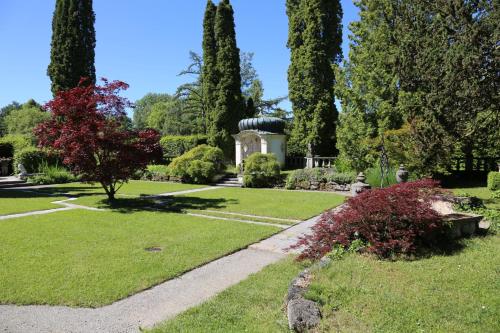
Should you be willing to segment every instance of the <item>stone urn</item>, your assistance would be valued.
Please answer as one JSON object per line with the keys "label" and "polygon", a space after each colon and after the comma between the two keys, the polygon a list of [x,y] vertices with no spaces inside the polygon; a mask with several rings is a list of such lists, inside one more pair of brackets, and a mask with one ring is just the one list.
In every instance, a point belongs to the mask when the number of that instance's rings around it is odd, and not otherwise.
{"label": "stone urn", "polygon": [[363,172],[360,172],[357,177],[356,179],[356,183],[352,184],[351,187],[351,192],[352,196],[356,196],[357,195],[363,191],[371,188],[372,187],[368,184],[364,183],[364,182],[366,179],[365,174],[364,176]]}
{"label": "stone urn", "polygon": [[398,183],[400,183],[407,182],[409,175],[409,173],[405,168],[403,164],[402,163],[396,173],[396,179]]}

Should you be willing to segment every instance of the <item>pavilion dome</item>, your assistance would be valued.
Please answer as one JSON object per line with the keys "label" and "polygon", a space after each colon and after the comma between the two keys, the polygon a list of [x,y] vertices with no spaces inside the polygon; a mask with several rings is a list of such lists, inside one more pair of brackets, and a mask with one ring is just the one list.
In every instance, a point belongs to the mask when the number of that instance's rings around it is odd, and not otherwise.
{"label": "pavilion dome", "polygon": [[240,131],[251,130],[280,134],[284,134],[285,125],[285,121],[282,119],[274,117],[259,117],[257,118],[251,118],[243,119],[239,122],[238,127]]}

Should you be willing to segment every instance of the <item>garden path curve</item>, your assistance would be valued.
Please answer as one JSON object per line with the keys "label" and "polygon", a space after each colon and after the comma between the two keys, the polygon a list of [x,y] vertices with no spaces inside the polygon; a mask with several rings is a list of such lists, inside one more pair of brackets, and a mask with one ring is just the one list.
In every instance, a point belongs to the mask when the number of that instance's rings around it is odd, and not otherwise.
{"label": "garden path curve", "polygon": [[190,308],[200,304],[227,288],[245,279],[251,274],[256,273],[268,265],[274,263],[287,256],[287,248],[296,242],[299,236],[310,232],[311,228],[316,222],[318,217],[314,217],[291,227],[271,237],[230,255],[221,258],[188,272],[177,278],[170,280],[144,291],[106,306],[94,309],[88,308],[74,308],[63,306],[55,306],[33,305],[28,306],[0,305],[0,332],[36,332],[40,333],[75,332],[140,332],[140,328],[150,328],[164,320],[169,319]]}

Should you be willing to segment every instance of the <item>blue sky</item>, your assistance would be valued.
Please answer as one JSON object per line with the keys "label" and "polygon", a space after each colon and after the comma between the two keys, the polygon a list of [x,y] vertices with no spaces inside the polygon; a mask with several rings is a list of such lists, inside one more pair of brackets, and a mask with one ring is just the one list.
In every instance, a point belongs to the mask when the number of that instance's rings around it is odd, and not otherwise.
{"label": "blue sky", "polygon": [[[173,93],[180,84],[187,82],[188,78],[176,75],[189,64],[188,54],[190,50],[201,53],[202,21],[206,0],[94,0],[94,10],[96,14],[96,76],[122,80],[131,86],[123,95],[134,101],[149,92],[160,92]],[[56,0],[0,0],[0,44],[2,48],[0,55],[0,107],[14,101],[24,102],[31,97],[42,103],[51,99],[50,82],[46,74],[46,69],[50,59],[51,22]],[[243,51],[255,53],[254,66],[263,82],[266,98],[287,95],[287,70],[289,63],[289,51],[286,46],[288,22],[285,10],[285,0],[231,0],[234,10],[238,46]],[[348,51],[348,23],[358,19],[357,9],[350,0],[342,0],[344,15],[344,57]],[[282,106],[290,110],[290,104],[286,102]]]}

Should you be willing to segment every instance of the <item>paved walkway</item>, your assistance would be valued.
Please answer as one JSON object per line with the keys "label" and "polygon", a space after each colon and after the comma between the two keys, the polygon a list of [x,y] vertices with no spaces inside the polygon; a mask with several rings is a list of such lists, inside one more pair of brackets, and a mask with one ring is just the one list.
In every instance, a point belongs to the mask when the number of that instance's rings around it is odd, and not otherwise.
{"label": "paved walkway", "polygon": [[0,331],[12,333],[21,332],[53,333],[62,332],[140,332],[140,328],[150,328],[164,320],[169,319],[190,308],[200,304],[227,288],[247,278],[250,274],[257,273],[266,266],[286,257],[288,247],[296,242],[299,236],[309,232],[311,226],[315,223],[317,218],[312,218],[258,243],[252,245],[248,248],[214,261],[191,271],[178,278],[167,281],[159,285],[107,306],[95,309],[83,308],[73,308],[61,306],[28,306],[0,305]]}

